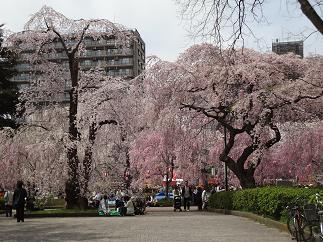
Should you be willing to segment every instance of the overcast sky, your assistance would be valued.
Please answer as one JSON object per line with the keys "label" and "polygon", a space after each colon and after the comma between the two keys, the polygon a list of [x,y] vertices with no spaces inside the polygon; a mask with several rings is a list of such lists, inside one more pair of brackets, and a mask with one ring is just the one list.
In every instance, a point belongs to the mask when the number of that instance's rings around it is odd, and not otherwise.
{"label": "overcast sky", "polygon": [[[36,12],[44,5],[52,7],[57,11],[72,19],[89,18],[105,18],[110,20],[138,30],[146,44],[146,55],[156,55],[166,60],[175,60],[177,56],[195,42],[188,37],[186,30],[188,25],[180,19],[178,6],[176,6],[173,0],[0,0],[0,23],[6,23],[6,28],[15,32],[23,30],[24,25],[32,14]],[[300,32],[305,36],[312,32],[313,28],[311,24],[301,13],[296,3],[289,5],[287,10],[285,1],[281,0],[270,0],[264,9],[267,17],[268,23],[260,25],[254,25],[254,32],[261,41],[256,43],[254,38],[248,39],[246,45],[247,47],[263,51],[270,51],[272,40],[278,38],[284,40],[296,40],[301,38]],[[323,54],[323,39],[319,34],[315,34],[306,40],[304,46],[306,55],[310,53]],[[297,2],[292,0],[287,0],[290,2]]]}

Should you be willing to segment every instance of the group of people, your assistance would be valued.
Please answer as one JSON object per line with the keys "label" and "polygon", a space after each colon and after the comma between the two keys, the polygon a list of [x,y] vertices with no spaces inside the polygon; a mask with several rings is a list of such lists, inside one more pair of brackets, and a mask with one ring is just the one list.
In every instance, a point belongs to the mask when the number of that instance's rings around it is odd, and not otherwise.
{"label": "group of people", "polygon": [[109,200],[114,201],[115,201],[114,205],[115,209],[114,211],[116,211],[122,216],[131,215],[135,215],[135,208],[134,204],[133,197],[128,196],[123,194],[118,196],[117,195],[112,198],[108,198],[108,196],[107,195],[103,195],[103,196],[99,193],[95,195],[94,199],[96,202],[99,214],[105,215],[109,215],[111,211],[109,203]]}
{"label": "group of people", "polygon": [[[107,215],[110,213],[110,209],[109,200],[115,200],[115,208],[118,213],[122,216],[129,215],[135,215],[135,206],[133,197],[128,196],[122,193],[117,194],[112,198],[108,198],[108,196],[97,193],[93,198],[94,206],[98,208],[98,212]],[[4,197],[6,213],[6,217],[12,217],[12,209],[16,209],[16,214],[17,222],[24,222],[24,209],[27,197],[27,192],[22,181],[18,181],[16,188],[13,192],[9,190],[6,191]],[[195,191],[193,191],[192,187],[188,185],[188,181],[185,181],[184,185],[181,189],[175,188],[173,192],[175,197],[181,197],[180,207],[182,203],[185,211],[190,211],[190,206],[193,199],[199,210],[207,209],[208,198],[208,194],[206,190],[201,188],[202,187],[197,187]]]}
{"label": "group of people", "polygon": [[16,209],[16,214],[17,222],[24,222],[24,209],[27,197],[27,192],[25,188],[23,188],[23,182],[18,180],[16,188],[13,192],[8,189],[5,193],[4,197],[5,205],[6,217],[12,217],[12,209]]}
{"label": "group of people", "polygon": [[205,188],[203,190],[202,187],[197,187],[195,191],[193,191],[192,187],[188,185],[188,181],[185,181],[184,185],[181,189],[175,188],[173,192],[174,194],[174,198],[177,196],[181,196],[183,203],[184,211],[190,211],[190,207],[191,203],[194,199],[195,204],[198,206],[198,210],[203,210],[207,208],[208,198],[208,194]]}

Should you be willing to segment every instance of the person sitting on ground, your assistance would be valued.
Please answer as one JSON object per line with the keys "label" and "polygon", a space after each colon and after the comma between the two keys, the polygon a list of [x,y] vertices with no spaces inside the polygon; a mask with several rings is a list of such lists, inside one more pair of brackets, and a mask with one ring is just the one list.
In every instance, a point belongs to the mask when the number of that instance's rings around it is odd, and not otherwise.
{"label": "person sitting on ground", "polygon": [[107,195],[104,195],[100,202],[98,210],[100,214],[100,211],[102,211],[106,216],[109,212],[109,207],[108,202]]}
{"label": "person sitting on ground", "polygon": [[122,198],[117,197],[115,202],[115,206],[116,210],[120,213],[121,216],[125,216],[126,215],[126,211],[124,199]]}
{"label": "person sitting on ground", "polygon": [[100,192],[96,193],[96,195],[94,197],[95,207],[98,208],[102,199],[102,196]]}
{"label": "person sitting on ground", "polygon": [[127,195],[125,198],[126,206],[125,204],[126,211],[126,215],[133,215],[131,216],[135,215],[135,212],[133,200],[132,196],[130,199]]}

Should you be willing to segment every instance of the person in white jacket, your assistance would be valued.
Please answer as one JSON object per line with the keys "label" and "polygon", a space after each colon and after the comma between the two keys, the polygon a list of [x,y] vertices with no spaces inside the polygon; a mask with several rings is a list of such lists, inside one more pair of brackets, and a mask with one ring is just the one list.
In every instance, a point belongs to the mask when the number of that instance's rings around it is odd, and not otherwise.
{"label": "person in white jacket", "polygon": [[126,215],[135,215],[134,206],[133,200],[132,196],[129,200],[129,197],[126,197],[125,200],[127,200],[126,203],[125,208],[126,206]]}
{"label": "person in white jacket", "polygon": [[206,210],[207,209],[208,199],[208,195],[206,190],[205,187],[202,193],[202,210]]}
{"label": "person in white jacket", "polygon": [[108,202],[107,195],[104,195],[100,202],[98,210],[99,212],[101,211],[105,214],[107,215],[109,212],[109,207]]}
{"label": "person in white jacket", "polygon": [[4,196],[5,206],[6,213],[6,217],[12,217],[13,200],[13,192],[9,190],[7,191],[6,192]]}

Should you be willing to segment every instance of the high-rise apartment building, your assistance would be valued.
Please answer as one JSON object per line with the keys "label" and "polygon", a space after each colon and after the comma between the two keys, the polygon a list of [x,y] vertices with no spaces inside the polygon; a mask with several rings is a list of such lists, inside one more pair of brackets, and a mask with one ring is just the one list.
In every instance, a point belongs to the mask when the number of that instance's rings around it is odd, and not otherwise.
{"label": "high-rise apartment building", "polygon": [[280,54],[294,53],[297,55],[301,56],[302,59],[304,57],[303,52],[303,41],[295,41],[279,42],[277,38],[276,41],[272,43],[272,51],[277,54],[282,55]]}
{"label": "high-rise apartment building", "polygon": [[[84,70],[90,69],[95,67],[99,67],[104,69],[107,75],[114,76],[118,76],[126,78],[132,78],[140,74],[145,68],[145,44],[137,30],[129,30],[133,36],[132,43],[128,46],[117,46],[116,41],[113,37],[102,38],[98,40],[88,37],[84,37],[85,52],[80,57],[80,68]],[[31,66],[24,60],[23,56],[30,54],[33,50],[27,50],[22,52],[22,57],[16,66],[17,74],[13,77],[12,81],[16,82],[19,88],[21,89],[29,86],[32,76],[30,75],[31,71]],[[48,60],[62,65],[67,68],[69,67],[68,63],[68,59],[64,51],[61,43],[58,40],[53,43],[56,51],[48,54],[47,58]],[[73,45],[73,40],[70,40],[68,44]]]}

